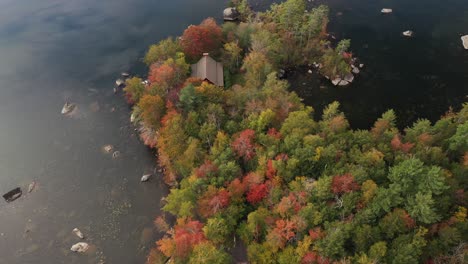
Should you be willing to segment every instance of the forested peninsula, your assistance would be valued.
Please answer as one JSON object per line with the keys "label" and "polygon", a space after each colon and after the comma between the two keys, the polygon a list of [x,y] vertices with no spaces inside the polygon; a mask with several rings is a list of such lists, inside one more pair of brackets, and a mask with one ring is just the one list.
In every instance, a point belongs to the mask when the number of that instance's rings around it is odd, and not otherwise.
{"label": "forested peninsula", "polygon": [[133,111],[131,119],[145,144],[157,150],[157,162],[161,166],[165,181],[171,188],[162,210],[177,218],[171,227],[162,216],[155,219],[155,226],[167,234],[151,250],[146,263],[232,263],[231,248],[240,243],[246,248],[248,263],[466,263],[468,225],[467,224],[466,193],[468,169],[468,104],[464,104],[459,112],[450,110],[435,123],[422,119],[401,131],[395,126],[396,118],[393,110],[385,111],[369,130],[352,130],[337,101],[325,107],[320,120],[314,120],[312,107],[303,104],[295,93],[288,90],[288,81],[281,78],[280,69],[316,63],[321,74],[332,77],[348,75],[352,69],[352,54],[348,52],[349,40],[330,43],[327,38],[328,8],[322,5],[308,10],[305,0],[288,0],[280,4],[273,4],[266,12],[253,12],[245,0],[233,1],[241,21],[218,24],[210,17],[198,25],[189,26],[180,37],[166,39],[150,47],[144,59],[149,68],[148,81],[136,77],[126,80],[125,96]]}

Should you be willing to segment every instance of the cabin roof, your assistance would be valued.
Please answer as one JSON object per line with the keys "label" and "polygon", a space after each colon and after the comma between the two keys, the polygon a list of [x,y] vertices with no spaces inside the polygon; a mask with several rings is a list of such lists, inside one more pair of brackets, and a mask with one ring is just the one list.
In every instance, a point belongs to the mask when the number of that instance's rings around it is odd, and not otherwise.
{"label": "cabin roof", "polygon": [[217,62],[210,57],[208,53],[204,53],[202,58],[195,64],[191,65],[192,71],[192,77],[196,77],[203,80],[207,80],[218,86],[224,87],[223,67],[221,63]]}

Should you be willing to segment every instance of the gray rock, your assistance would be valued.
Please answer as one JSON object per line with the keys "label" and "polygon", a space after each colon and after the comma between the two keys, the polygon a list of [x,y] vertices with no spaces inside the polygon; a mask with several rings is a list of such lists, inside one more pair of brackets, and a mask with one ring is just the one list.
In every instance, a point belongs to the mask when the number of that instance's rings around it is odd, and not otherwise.
{"label": "gray rock", "polygon": [[149,180],[152,175],[150,174],[146,174],[141,177],[141,182],[145,182]]}
{"label": "gray rock", "polygon": [[389,14],[393,12],[393,10],[389,8],[383,8],[381,11],[381,13],[385,14]]}
{"label": "gray rock", "polygon": [[72,103],[66,102],[63,107],[61,111],[61,114],[65,115],[71,112],[75,109],[76,105]]}
{"label": "gray rock", "polygon": [[89,249],[89,245],[87,243],[83,242],[81,242],[74,244],[70,249],[71,251],[76,252],[82,253],[87,251]]}
{"label": "gray rock", "polygon": [[77,228],[75,228],[72,230],[74,234],[78,236],[79,238],[83,239],[84,237],[83,233]]}
{"label": "gray rock", "polygon": [[402,33],[404,35],[402,36],[411,37],[413,36],[413,31],[409,30],[405,31]]}
{"label": "gray rock", "polygon": [[36,185],[36,182],[34,181],[30,183],[28,187],[28,193],[31,193],[34,189]]}
{"label": "gray rock", "polygon": [[465,35],[461,37],[462,43],[464,48],[467,49],[468,49],[468,35]]}
{"label": "gray rock", "polygon": [[236,8],[231,7],[229,8],[224,9],[223,14],[223,16],[224,20],[229,21],[234,21],[238,19],[240,14],[237,10]]}

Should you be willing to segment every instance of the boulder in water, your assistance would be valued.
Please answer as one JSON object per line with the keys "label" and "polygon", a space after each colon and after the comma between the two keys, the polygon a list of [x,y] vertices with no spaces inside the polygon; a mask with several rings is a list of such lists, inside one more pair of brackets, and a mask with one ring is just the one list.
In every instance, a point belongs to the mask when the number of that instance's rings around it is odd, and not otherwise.
{"label": "boulder in water", "polygon": [[332,80],[331,79],[332,84],[336,86],[337,85],[343,80],[339,77],[336,78]]}
{"label": "boulder in water", "polygon": [[116,158],[120,157],[121,154],[120,151],[116,151],[112,153],[112,158],[116,159]]}
{"label": "boulder in water", "polygon": [[353,75],[354,74],[359,74],[360,72],[359,68],[353,65],[351,65]]}
{"label": "boulder in water", "polygon": [[83,233],[77,228],[75,228],[72,230],[74,234],[78,236],[79,238],[83,239],[84,237]]}
{"label": "boulder in water", "polygon": [[413,31],[409,30],[405,31],[402,33],[404,35],[402,36],[411,37],[413,36]]}
{"label": "boulder in water", "polygon": [[382,14],[389,14],[393,12],[393,10],[389,8],[383,8],[381,11]]}
{"label": "boulder in water", "polygon": [[31,193],[34,189],[36,185],[36,182],[34,181],[30,183],[28,187],[28,193]]}
{"label": "boulder in water", "polygon": [[122,77],[126,77],[125,78],[130,76],[131,75],[127,72],[122,72],[121,75]]}
{"label": "boulder in water", "polygon": [[468,35],[465,35],[461,37],[462,43],[465,49],[468,49]]}
{"label": "boulder in water", "polygon": [[86,243],[84,242],[80,242],[75,244],[69,249],[74,252],[79,252],[81,253],[85,252],[89,249],[89,245]]}
{"label": "boulder in water", "polygon": [[350,73],[348,74],[344,77],[344,80],[349,83],[352,83],[354,79],[354,75]]}
{"label": "boulder in water", "polygon": [[109,145],[104,145],[102,148],[103,152],[107,153],[111,153],[114,147],[112,145],[108,144]]}
{"label": "boulder in water", "polygon": [[238,19],[240,15],[236,8],[232,7],[224,9],[223,14],[223,19],[227,21],[234,21]]}
{"label": "boulder in water", "polygon": [[22,191],[20,187],[18,187],[10,191],[3,195],[3,197],[7,202],[11,202],[17,199],[22,195]]}
{"label": "boulder in water", "polygon": [[124,80],[120,79],[117,79],[115,82],[118,87],[123,86],[125,84]]}
{"label": "boulder in water", "polygon": [[72,103],[66,102],[63,107],[61,111],[61,114],[65,115],[70,113],[75,109],[76,105]]}
{"label": "boulder in water", "polygon": [[141,182],[145,182],[149,180],[152,175],[150,174],[146,174],[141,177]]}

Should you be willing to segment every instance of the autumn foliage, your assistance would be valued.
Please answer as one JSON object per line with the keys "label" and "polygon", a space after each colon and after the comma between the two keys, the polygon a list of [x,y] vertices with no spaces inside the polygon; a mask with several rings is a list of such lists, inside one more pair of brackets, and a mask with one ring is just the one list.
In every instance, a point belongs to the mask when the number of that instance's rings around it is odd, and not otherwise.
{"label": "autumn foliage", "polygon": [[218,53],[220,48],[222,44],[222,34],[221,29],[213,18],[207,18],[199,25],[192,25],[187,28],[184,32],[181,38],[181,45],[186,56],[191,59],[194,60],[202,56],[203,53]]}
{"label": "autumn foliage", "polygon": [[174,232],[172,236],[161,239],[157,242],[158,248],[162,253],[168,257],[173,257],[177,259],[184,259],[188,257],[192,250],[194,246],[205,241],[206,239],[203,233],[202,229],[203,225],[200,222],[192,220],[179,220],[177,224],[174,228]]}
{"label": "autumn foliage", "polygon": [[333,177],[331,187],[333,193],[336,194],[340,195],[353,191],[359,190],[360,186],[354,181],[354,177],[350,174],[345,174],[343,175],[338,175]]}
{"label": "autumn foliage", "polygon": [[237,155],[237,156],[242,158],[246,161],[248,161],[252,159],[255,155],[255,145],[254,141],[255,137],[255,131],[251,129],[247,129],[243,131],[242,131],[237,138],[233,141],[232,146],[233,149]]}
{"label": "autumn foliage", "polygon": [[[148,264],[169,261],[175,263],[230,263],[228,252],[240,239],[246,250],[249,263],[421,263],[432,261],[439,263],[459,257],[464,245],[464,232],[467,228],[466,178],[468,166],[468,151],[466,141],[468,104],[463,105],[459,113],[452,112],[434,123],[421,119],[401,132],[396,126],[396,116],[393,110],[385,111],[370,130],[353,130],[337,102],[333,102],[324,109],[320,120],[312,107],[304,105],[298,95],[289,91],[288,81],[278,79],[277,69],[310,62],[313,57],[331,72],[342,73],[348,70],[350,56],[342,57],[350,41],[339,42],[336,47],[325,38],[328,8],[321,6],[310,10],[304,0],[285,0],[264,13],[242,15],[251,19],[237,23],[226,23],[220,28],[211,18],[186,29],[181,38],[169,39],[152,46],[144,60],[149,67],[150,85],[138,78],[128,80],[125,92],[133,106],[133,122],[145,144],[158,150],[157,161],[162,168],[164,181],[172,188],[163,200],[163,211],[177,219],[175,224],[166,222],[163,216],[154,220],[158,230],[167,230],[164,238],[158,241],[148,258]],[[186,59],[196,61],[205,51],[223,63],[228,85],[221,87],[188,76],[190,66]],[[232,2],[241,10],[249,10],[246,0],[237,0]],[[229,39],[223,47],[223,36]]]}

